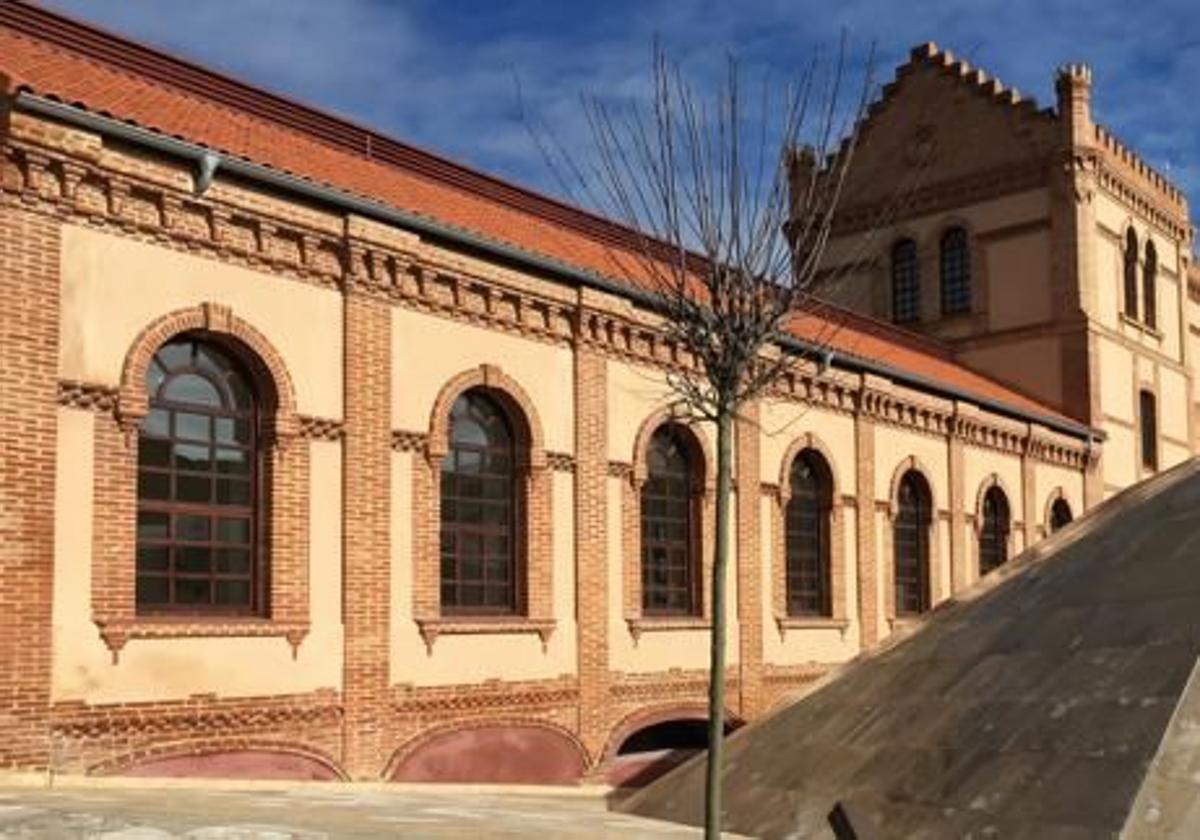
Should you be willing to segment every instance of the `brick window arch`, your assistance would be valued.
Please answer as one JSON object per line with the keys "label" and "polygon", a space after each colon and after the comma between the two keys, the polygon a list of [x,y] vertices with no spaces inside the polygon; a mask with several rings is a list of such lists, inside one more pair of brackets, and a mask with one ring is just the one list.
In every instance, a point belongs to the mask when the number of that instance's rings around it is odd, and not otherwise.
{"label": "brick window arch", "polygon": [[645,615],[695,616],[701,613],[700,527],[703,487],[703,463],[698,444],[689,430],[677,423],[666,423],[659,426],[651,436],[646,453],[646,479],[641,488],[641,552],[642,610]]}
{"label": "brick window arch", "polygon": [[941,239],[940,254],[941,307],[943,315],[952,315],[970,311],[972,294],[971,283],[971,270],[969,241],[966,229],[960,226],[955,226],[946,230]]}
{"label": "brick window arch", "polygon": [[816,450],[807,447],[793,460],[789,475],[789,494],[785,514],[786,609],[789,616],[832,617],[830,529],[833,499],[832,480],[829,466]]}
{"label": "brick window arch", "polygon": [[519,469],[513,425],[502,406],[482,389],[474,388],[457,397],[450,411],[448,450],[442,459],[440,489],[440,593],[442,612],[449,614],[512,614],[518,611],[517,521],[519,517],[517,487]]}
{"label": "brick window arch", "polygon": [[1152,328],[1156,328],[1156,290],[1157,258],[1156,249],[1153,242],[1148,239],[1146,243],[1143,271],[1143,319],[1145,324]]}
{"label": "brick window arch", "polygon": [[1125,246],[1123,256],[1123,276],[1124,308],[1126,316],[1136,319],[1138,315],[1138,240],[1135,231],[1131,228],[1127,230]]}
{"label": "brick window arch", "polygon": [[1011,516],[1009,503],[1003,490],[997,485],[993,485],[985,492],[981,507],[981,518],[978,541],[979,545],[979,572],[981,576],[986,574],[1008,561],[1008,542],[1011,529]]}
{"label": "brick window arch", "polygon": [[895,599],[895,612],[898,616],[919,614],[928,610],[931,604],[930,577],[930,524],[932,520],[932,494],[926,479],[916,469],[908,469],[900,480],[896,498],[896,514],[894,522],[893,551]]}
{"label": "brick window arch", "polygon": [[918,252],[916,242],[910,238],[904,238],[894,244],[891,253],[892,313],[894,323],[910,323],[920,320],[920,273]]}
{"label": "brick window arch", "polygon": [[244,364],[231,351],[199,333],[185,333],[160,346],[146,369],[147,413],[138,428],[137,486],[136,605],[138,613],[208,612],[266,614],[267,607],[262,568],[262,499],[270,496],[261,462],[260,440],[263,403]]}

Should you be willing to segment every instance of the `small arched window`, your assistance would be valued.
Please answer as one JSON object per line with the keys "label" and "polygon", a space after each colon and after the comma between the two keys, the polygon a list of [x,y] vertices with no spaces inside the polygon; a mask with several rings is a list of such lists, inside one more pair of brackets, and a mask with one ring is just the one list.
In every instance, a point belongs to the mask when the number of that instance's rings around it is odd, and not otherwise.
{"label": "small arched window", "polygon": [[1156,403],[1153,393],[1147,390],[1140,390],[1139,395],[1139,410],[1141,441],[1141,459],[1143,467],[1150,470],[1156,470],[1158,465],[1157,448],[1157,436]]}
{"label": "small arched window", "polygon": [[1060,497],[1054,501],[1051,507],[1050,518],[1050,532],[1054,533],[1060,530],[1073,520],[1073,515],[1069,504],[1066,499]]}
{"label": "small arched window", "polygon": [[1136,319],[1138,315],[1138,280],[1137,276],[1138,260],[1138,242],[1136,234],[1131,227],[1127,232],[1123,257],[1124,263],[1124,303],[1125,313],[1128,317]]}
{"label": "small arched window", "polygon": [[797,456],[790,471],[790,490],[785,517],[786,601],[788,614],[795,616],[832,616],[830,553],[830,516],[832,505],[832,482],[829,467],[819,453],[812,449],[806,449]]}
{"label": "small arched window", "polygon": [[228,351],[200,336],[185,335],[165,343],[152,358],[145,377],[150,408],[139,429],[137,469],[136,604],[137,612],[266,613],[260,542],[262,488],[259,445],[259,402],[245,369]]}
{"label": "small arched window", "polygon": [[945,232],[941,240],[940,257],[941,303],[943,315],[952,315],[971,311],[971,272],[969,243],[966,230],[961,227],[952,227]]}
{"label": "small arched window", "polygon": [[1010,509],[1006,496],[999,486],[992,486],[985,493],[982,505],[982,520],[979,533],[979,556],[980,576],[985,575],[1001,565],[1008,559],[1008,540],[1011,527]]}
{"label": "small arched window", "polygon": [[1156,290],[1157,256],[1153,241],[1147,240],[1145,254],[1145,260],[1143,268],[1143,319],[1145,324],[1152,328],[1156,328]]}
{"label": "small arched window", "polygon": [[908,470],[901,479],[897,502],[898,506],[894,527],[894,565],[895,611],[897,615],[912,615],[924,612],[930,607],[929,560],[930,556],[929,533],[932,516],[932,501],[930,489],[924,477],[915,470]]}
{"label": "small arched window", "polygon": [[669,423],[661,426],[652,434],[647,453],[647,478],[641,490],[642,605],[645,613],[657,615],[693,615],[699,613],[699,575],[696,566],[698,555],[698,514],[697,491],[699,472],[695,463],[695,448],[690,432],[677,424]]}
{"label": "small arched window", "polygon": [[450,413],[448,449],[441,466],[440,603],[444,612],[459,614],[511,614],[518,610],[515,532],[516,511],[514,438],[511,425],[502,408],[481,389],[470,389],[456,399]]}
{"label": "small arched window", "polygon": [[891,257],[892,303],[893,320],[897,323],[916,322],[920,317],[920,284],[918,256],[916,243],[912,239],[906,238],[893,245]]}

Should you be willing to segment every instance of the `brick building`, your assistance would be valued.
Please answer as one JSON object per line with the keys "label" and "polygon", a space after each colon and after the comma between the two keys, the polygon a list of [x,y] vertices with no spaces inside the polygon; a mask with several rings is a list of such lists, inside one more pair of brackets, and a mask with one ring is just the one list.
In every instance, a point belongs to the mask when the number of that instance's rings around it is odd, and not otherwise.
{"label": "brick building", "polygon": [[[0,625],[0,767],[108,774],[197,774],[315,778],[561,781],[626,777],[664,748],[694,746],[705,703],[713,501],[712,430],[670,421],[664,373],[678,362],[642,292],[614,271],[614,253],[632,246],[631,233],[588,214],[307,107],[20,2],[0,3]],[[735,565],[730,569],[730,719],[752,720],[1041,537],[1141,473],[1108,469],[1129,441],[1101,396],[1026,379],[949,322],[929,324],[932,338],[841,309],[799,320],[795,339],[832,350],[828,365],[801,363],[737,428]],[[1159,240],[1160,326],[1124,319],[1162,403],[1159,467],[1191,453],[1185,248],[1191,237],[1181,196],[1108,139],[1125,168],[1093,175],[1096,190]],[[972,258],[993,303],[964,321],[981,336],[1001,311],[1000,277],[1036,285],[1043,256],[1065,301],[1070,269],[1056,228],[1025,218],[1029,202],[1088,225],[1085,208],[1056,194],[1030,199],[990,171],[992,205],[971,191],[941,190],[935,212],[970,219]],[[1018,130],[1060,139],[1064,118],[1007,104]],[[852,189],[832,258],[841,260],[868,197]],[[1097,352],[1062,364],[1058,382],[1099,381]],[[1137,202],[1153,182],[1178,205],[1169,220]],[[900,78],[931,73],[938,54],[924,52]],[[893,132],[869,129],[864,160]],[[1004,245],[1048,228],[1046,246]],[[1153,355],[1156,328],[1180,359]]]}

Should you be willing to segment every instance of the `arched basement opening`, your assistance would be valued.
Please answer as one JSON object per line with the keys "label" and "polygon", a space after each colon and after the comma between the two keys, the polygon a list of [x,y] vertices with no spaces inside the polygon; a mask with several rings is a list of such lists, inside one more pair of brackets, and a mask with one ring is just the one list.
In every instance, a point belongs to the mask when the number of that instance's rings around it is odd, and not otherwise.
{"label": "arched basement opening", "polygon": [[[642,787],[708,747],[707,719],[699,717],[663,719],[635,730],[623,739],[611,761],[606,776],[608,783],[616,787],[631,788]],[[725,727],[726,736],[737,728],[737,721],[727,721]]]}

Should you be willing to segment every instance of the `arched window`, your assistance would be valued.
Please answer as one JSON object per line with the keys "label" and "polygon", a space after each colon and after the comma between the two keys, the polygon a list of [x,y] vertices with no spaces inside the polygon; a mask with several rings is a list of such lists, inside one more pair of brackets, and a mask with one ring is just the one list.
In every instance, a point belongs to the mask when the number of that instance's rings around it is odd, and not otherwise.
{"label": "arched window", "polygon": [[697,492],[699,472],[695,463],[695,448],[689,432],[678,424],[668,423],[659,427],[650,438],[647,454],[647,477],[641,491],[642,604],[644,613],[662,615],[693,615],[699,612],[697,560],[698,554]]}
{"label": "arched window", "polygon": [[1143,467],[1152,470],[1157,469],[1158,462],[1157,449],[1156,403],[1153,393],[1147,390],[1140,390],[1139,395],[1139,409],[1141,440],[1141,458]]}
{"label": "arched window", "polygon": [[266,613],[265,583],[261,568],[260,530],[263,520],[259,508],[263,494],[259,446],[259,401],[243,366],[221,347],[198,336],[185,335],[163,344],[150,362],[145,378],[150,408],[139,429],[137,499],[136,606],[139,613],[175,612]]}
{"label": "arched window", "polygon": [[1138,242],[1136,234],[1132,228],[1127,231],[1124,253],[1124,303],[1125,313],[1128,317],[1136,319],[1138,315],[1138,285],[1137,280]]}
{"label": "arched window", "polygon": [[898,508],[894,526],[894,565],[895,609],[896,615],[910,615],[922,613],[930,607],[929,564],[929,529],[932,518],[932,502],[930,490],[923,476],[915,470],[909,470],[901,479],[898,494]]}
{"label": "arched window", "polygon": [[961,227],[952,227],[945,232],[941,240],[940,255],[941,303],[943,315],[951,315],[971,311],[971,273],[969,244],[966,230]]}
{"label": "arched window", "polygon": [[1009,506],[1004,492],[997,486],[992,486],[985,493],[982,506],[982,520],[979,533],[979,555],[980,575],[984,575],[1003,564],[1008,558],[1008,539],[1011,527]]}
{"label": "arched window", "polygon": [[920,284],[918,256],[916,243],[911,239],[905,238],[893,245],[891,267],[893,320],[897,323],[915,322],[920,318]]}
{"label": "arched window", "polygon": [[832,504],[832,482],[828,464],[814,449],[806,449],[797,456],[790,471],[790,494],[785,513],[786,601],[788,614],[795,616],[832,616],[830,569],[830,515]]}
{"label": "arched window", "polygon": [[509,421],[502,409],[481,389],[470,389],[458,397],[451,408],[447,452],[441,466],[440,602],[444,612],[459,614],[510,614],[518,611],[515,530],[516,512],[514,435]]}
{"label": "arched window", "polygon": [[1157,262],[1156,250],[1153,241],[1148,240],[1146,244],[1145,259],[1143,270],[1143,318],[1146,325],[1152,328],[1156,327],[1156,284]]}
{"label": "arched window", "polygon": [[1054,501],[1051,507],[1050,520],[1050,532],[1054,533],[1060,530],[1073,520],[1073,515],[1069,504],[1066,499],[1060,497]]}

